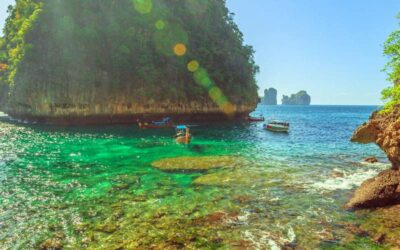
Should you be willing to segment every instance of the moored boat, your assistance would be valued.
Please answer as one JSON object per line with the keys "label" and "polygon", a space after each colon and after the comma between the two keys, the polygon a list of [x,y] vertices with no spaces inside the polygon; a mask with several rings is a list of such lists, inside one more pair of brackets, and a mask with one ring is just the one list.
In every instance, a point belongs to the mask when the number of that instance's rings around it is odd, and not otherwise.
{"label": "moored boat", "polygon": [[249,115],[246,119],[246,121],[251,122],[260,122],[265,120],[265,118],[261,115],[255,116]]}
{"label": "moored boat", "polygon": [[190,143],[192,139],[192,135],[190,134],[190,130],[188,126],[184,125],[179,125],[176,127],[176,131],[175,140],[176,142],[182,144],[188,144]]}
{"label": "moored boat", "polygon": [[274,132],[288,132],[290,126],[288,122],[275,121],[271,121],[265,124],[264,125],[264,129]]}
{"label": "moored boat", "polygon": [[168,128],[173,127],[173,122],[171,118],[170,117],[166,117],[159,121],[152,121],[148,122],[144,121],[139,121],[138,119],[138,124],[139,128],[143,129],[147,129],[164,128]]}

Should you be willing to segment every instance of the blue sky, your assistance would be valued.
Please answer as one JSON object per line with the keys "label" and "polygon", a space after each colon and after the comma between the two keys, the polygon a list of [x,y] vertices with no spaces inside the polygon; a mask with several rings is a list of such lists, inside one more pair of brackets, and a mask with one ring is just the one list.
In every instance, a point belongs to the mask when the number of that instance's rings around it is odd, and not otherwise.
{"label": "blue sky", "polygon": [[245,42],[253,46],[256,51],[255,58],[256,62],[260,67],[260,73],[257,78],[260,92],[267,87],[274,87],[278,89],[278,95],[293,93],[303,89],[310,93],[313,104],[381,104],[380,97],[380,91],[388,85],[385,74],[381,72],[386,60],[382,53],[382,46],[388,35],[398,27],[398,22],[395,16],[400,10],[400,1],[396,0],[248,0],[227,0],[227,4],[230,11],[235,13],[235,20],[244,35]]}
{"label": "blue sky", "polygon": [[[235,20],[244,35],[245,42],[253,46],[256,51],[255,58],[256,62],[260,67],[260,72],[257,78],[261,95],[264,88],[269,87],[274,87],[278,89],[278,99],[283,94],[289,94],[302,90],[307,90],[312,97],[313,104],[381,104],[380,97],[380,91],[389,84],[385,80],[386,76],[381,71],[387,59],[382,54],[382,45],[390,33],[398,28],[398,22],[395,17],[400,10],[400,0],[387,0],[383,1],[375,0],[227,0],[227,4],[230,11],[235,13]],[[7,6],[15,0],[0,0],[0,25],[3,27]]]}

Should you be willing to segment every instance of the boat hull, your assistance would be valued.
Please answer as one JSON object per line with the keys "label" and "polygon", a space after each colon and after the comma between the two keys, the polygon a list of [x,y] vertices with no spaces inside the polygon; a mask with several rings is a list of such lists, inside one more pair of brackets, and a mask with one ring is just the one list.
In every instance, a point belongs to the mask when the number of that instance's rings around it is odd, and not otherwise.
{"label": "boat hull", "polygon": [[265,124],[264,129],[272,132],[278,132],[287,133],[289,131],[289,127],[282,126],[266,125]]}
{"label": "boat hull", "polygon": [[171,123],[160,125],[156,125],[151,123],[143,122],[139,122],[138,124],[139,128],[144,129],[155,129],[168,128],[172,128],[174,125]]}
{"label": "boat hull", "polygon": [[190,136],[186,137],[188,136],[179,136],[175,138],[175,140],[177,143],[184,144],[189,144],[191,141],[192,137]]}
{"label": "boat hull", "polygon": [[265,121],[264,117],[257,118],[253,117],[248,117],[246,120],[249,122],[260,122]]}

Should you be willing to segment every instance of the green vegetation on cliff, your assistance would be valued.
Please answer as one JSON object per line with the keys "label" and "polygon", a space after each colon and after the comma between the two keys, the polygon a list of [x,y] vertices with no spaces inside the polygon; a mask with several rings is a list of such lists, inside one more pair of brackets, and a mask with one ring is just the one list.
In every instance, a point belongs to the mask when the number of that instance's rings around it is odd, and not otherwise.
{"label": "green vegetation on cliff", "polygon": [[[388,80],[393,83],[393,86],[387,88],[382,91],[382,98],[387,101],[384,108],[383,112],[388,112],[392,111],[393,107],[400,104],[400,28],[391,34],[387,40],[384,45],[384,54],[390,59],[386,65],[384,70],[388,75]],[[400,13],[397,17],[400,18]]]}
{"label": "green vegetation on cliff", "polygon": [[15,6],[8,9],[9,14],[4,31],[4,37],[0,41],[0,64],[1,90],[0,101],[4,110],[14,114],[42,116],[128,115],[132,114],[173,112],[180,113],[205,113],[220,110],[230,113],[250,111],[257,103],[257,88],[254,77],[258,70],[253,59],[253,48],[243,45],[242,35],[225,5],[225,1],[203,0],[121,0],[117,1],[101,0],[17,0]]}

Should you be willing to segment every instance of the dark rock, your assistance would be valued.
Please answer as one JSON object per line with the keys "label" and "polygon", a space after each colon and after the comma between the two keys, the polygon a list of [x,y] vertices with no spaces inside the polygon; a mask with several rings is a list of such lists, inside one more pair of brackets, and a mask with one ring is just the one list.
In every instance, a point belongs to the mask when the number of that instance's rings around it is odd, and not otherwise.
{"label": "dark rock", "polygon": [[337,171],[332,171],[331,176],[335,178],[340,178],[344,177],[344,173]]}
{"label": "dark rock", "polygon": [[357,236],[363,237],[368,236],[368,234],[365,230],[361,229],[359,225],[356,225],[352,223],[346,222],[345,222],[341,224],[344,228],[353,234]]}
{"label": "dark rock", "polygon": [[56,238],[51,238],[44,241],[39,245],[39,249],[42,250],[61,250],[63,247],[62,239],[55,237]]}
{"label": "dark rock", "polygon": [[373,241],[379,244],[381,244],[385,241],[386,235],[381,233],[377,234],[373,236]]}
{"label": "dark rock", "polygon": [[106,233],[111,233],[115,232],[118,228],[118,227],[113,221],[109,220],[108,219],[105,223],[101,224],[96,227],[96,231],[98,231]]}
{"label": "dark rock", "polygon": [[367,158],[363,161],[370,163],[377,163],[378,161],[379,160],[375,157],[369,157]]}
{"label": "dark rock", "polygon": [[376,207],[380,207],[393,204],[400,202],[400,192],[399,188],[400,180],[400,171],[390,169],[392,170],[386,170],[380,173],[377,177],[366,180],[356,191],[350,201],[344,206],[349,209],[369,208]]}

